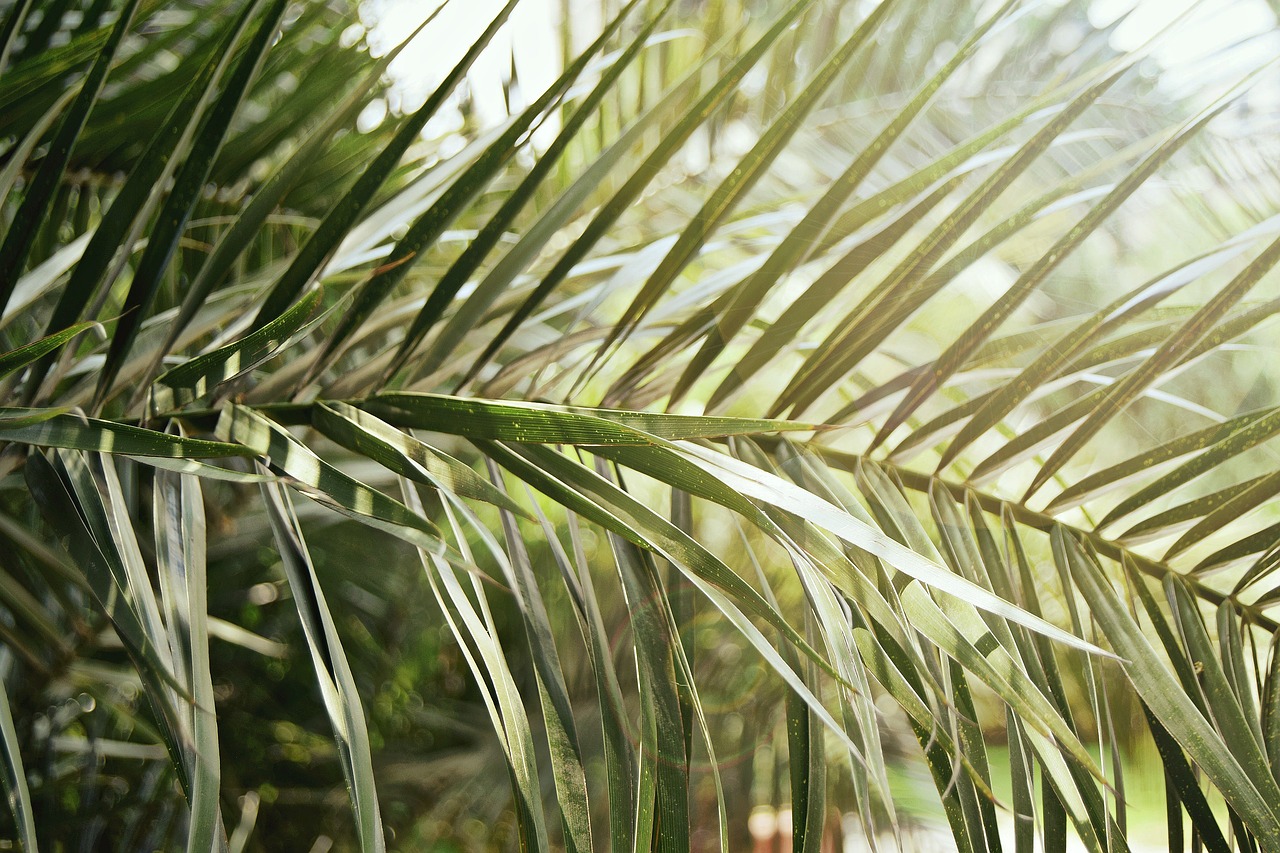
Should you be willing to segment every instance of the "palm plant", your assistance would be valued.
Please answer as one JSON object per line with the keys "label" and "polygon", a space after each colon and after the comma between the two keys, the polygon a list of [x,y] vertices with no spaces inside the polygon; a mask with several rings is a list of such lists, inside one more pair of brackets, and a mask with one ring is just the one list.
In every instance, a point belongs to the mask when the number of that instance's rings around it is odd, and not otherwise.
{"label": "palm plant", "polygon": [[[278,0],[10,0],[0,30],[0,727],[10,836],[24,849],[279,849],[320,839],[347,848],[744,849],[749,815],[786,805],[794,850],[817,851],[842,831],[869,847],[909,847],[914,826],[939,819],[960,850],[1129,850],[1130,754],[1147,755],[1164,798],[1169,849],[1280,850],[1280,658],[1275,647],[1279,409],[1273,364],[1279,193],[1264,119],[1276,81],[1268,65],[1225,81],[1161,60],[1161,38],[1128,52],[1078,4],[874,2],[604,2],[602,22],[542,92],[509,75],[501,122],[478,120],[468,74],[522,6],[508,1],[465,42],[423,103],[365,127],[367,105],[396,98],[386,73],[402,48],[371,59],[351,6]],[[903,799],[920,775],[934,792],[921,808]]]}

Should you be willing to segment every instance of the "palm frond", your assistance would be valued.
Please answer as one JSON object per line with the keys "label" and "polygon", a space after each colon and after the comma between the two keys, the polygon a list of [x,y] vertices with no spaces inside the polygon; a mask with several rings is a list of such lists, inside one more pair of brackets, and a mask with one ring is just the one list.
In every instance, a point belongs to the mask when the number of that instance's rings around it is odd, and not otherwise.
{"label": "palm frond", "polygon": [[[793,850],[829,850],[852,817],[847,844],[909,847],[918,824],[942,824],[959,849],[1136,849],[1141,810],[1129,796],[1155,767],[1170,849],[1280,850],[1280,663],[1277,659],[1277,388],[1273,373],[1277,197],[1256,106],[1275,81],[1273,64],[1183,93],[1159,47],[1198,11],[1134,52],[1115,48],[1118,23],[1094,27],[1088,4],[956,3],[943,18],[919,3],[604,3],[592,32],[562,21],[563,60],[536,86],[519,51],[520,0],[509,0],[462,40],[440,7],[372,59],[358,9],[342,4],[18,1],[4,8],[0,42],[0,720],[13,834],[27,850],[99,844],[244,850],[297,843],[637,850],[740,849],[752,842],[747,819],[790,807]],[[396,100],[389,79],[420,33],[461,42],[421,106],[365,127],[365,106]],[[496,55],[505,116],[474,109]]]}

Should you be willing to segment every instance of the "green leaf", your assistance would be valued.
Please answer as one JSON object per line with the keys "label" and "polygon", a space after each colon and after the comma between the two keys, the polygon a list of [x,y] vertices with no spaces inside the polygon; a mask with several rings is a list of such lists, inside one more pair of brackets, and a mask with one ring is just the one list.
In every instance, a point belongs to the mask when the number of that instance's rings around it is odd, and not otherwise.
{"label": "green leaf", "polygon": [[[1049,417],[1009,439],[1002,448],[977,465],[969,477],[969,482],[980,483],[990,479],[1014,464],[1034,454],[1062,430],[1095,412],[1102,401],[1115,391],[1118,382],[1099,387],[1062,408]],[[1174,369],[1188,364],[1239,336],[1280,309],[1280,300],[1274,300],[1243,311],[1212,329],[1195,344],[1179,355]],[[1149,393],[1145,388],[1142,393]]]}
{"label": "green leaf", "polygon": [[[563,820],[566,850],[587,851],[592,850],[589,803],[581,748],[569,693],[556,647],[549,614],[533,573],[529,555],[513,514],[504,510],[502,514],[502,528],[506,546],[505,553],[477,519],[472,518],[472,525],[498,561],[509,586],[514,592],[533,660],[550,751],[554,780]],[[496,485],[501,483],[500,472],[491,464],[490,472]],[[460,515],[469,515],[465,507],[455,505]]]}
{"label": "green leaf", "polygon": [[1084,554],[1080,547],[1058,527],[1053,534],[1061,544],[1070,573],[1102,629],[1121,658],[1124,672],[1155,718],[1174,736],[1196,764],[1214,784],[1257,838],[1264,850],[1280,846],[1280,815],[1276,814],[1280,797],[1269,793],[1276,784],[1268,771],[1269,785],[1239,762],[1227,745],[1191,701],[1158,657],[1096,563]]}
{"label": "green leaf", "polygon": [[432,394],[386,393],[368,399],[360,404],[362,409],[396,426],[436,431],[476,438],[555,444],[594,445],[643,445],[668,440],[720,437],[791,430],[813,430],[814,426],[787,421],[658,414],[634,411],[562,406],[524,402],[492,401]]}
{"label": "green leaf", "polygon": [[169,411],[204,397],[221,384],[232,380],[260,366],[286,349],[292,341],[296,340],[318,324],[345,300],[340,300],[328,309],[324,308],[324,288],[317,288],[309,293],[272,322],[238,340],[179,365],[159,376],[152,389],[151,406],[153,412]]}
{"label": "green leaf", "polygon": [[[0,108],[9,108],[25,99],[51,78],[56,79],[87,64],[101,51],[115,29],[115,20],[108,25],[96,28],[90,32],[81,34],[67,43],[32,56],[19,56],[17,62],[10,68],[4,69],[5,85],[0,91]],[[143,8],[142,18],[146,18],[162,4],[155,0]],[[18,16],[14,15],[5,22],[7,26],[11,21],[14,27],[13,34],[18,34]],[[19,12],[20,8],[13,8],[14,13]]]}
{"label": "green leaf", "polygon": [[[0,199],[8,200],[13,187],[26,167],[32,155],[50,127],[80,90],[80,84],[71,84],[16,145],[6,152],[7,161],[0,173]],[[15,302],[22,292],[24,283],[31,273],[18,279],[9,302],[0,313],[7,318],[16,308]]]}
{"label": "green leaf", "polygon": [[1175,506],[1136,524],[1117,537],[1129,547],[1193,525],[1198,519],[1211,513],[1266,478],[1267,475],[1262,475]]}
{"label": "green leaf", "polygon": [[861,657],[871,674],[905,710],[941,798],[944,812],[959,850],[970,851],[974,849],[952,766],[951,755],[963,762],[964,753],[956,750],[946,727],[939,726],[934,714],[921,699],[923,688],[920,684],[909,681],[907,673],[915,673],[901,658],[901,648],[896,648],[897,659],[878,643],[873,634],[865,628],[855,626],[853,633]]}
{"label": "green leaf", "polygon": [[0,76],[7,70],[9,57],[17,37],[21,32],[27,16],[33,4],[33,0],[21,0],[11,6],[0,30]]}
{"label": "green leaf", "polygon": [[0,679],[0,747],[3,751],[4,789],[18,832],[18,838],[24,850],[37,853],[36,830],[31,803],[31,798],[20,750],[20,745],[13,720],[7,690]]}
{"label": "green leaf", "polygon": [[1260,792],[1274,803],[1280,804],[1280,795],[1272,796],[1273,791],[1280,791],[1275,779],[1270,775],[1261,740],[1261,731],[1255,714],[1246,714],[1247,707],[1233,689],[1226,670],[1209,637],[1197,605],[1181,582],[1173,574],[1165,577],[1164,588],[1187,658],[1191,660],[1211,718],[1231,752],[1259,787]]}
{"label": "green leaf", "polygon": [[[1176,474],[1158,480],[1127,497],[1108,513],[1097,526],[1102,529],[1135,510],[1148,505],[1157,497],[1194,478],[1198,474],[1210,470],[1226,459],[1280,430],[1280,410],[1265,410],[1241,414],[1205,428],[1182,435],[1084,478],[1066,489],[1046,507],[1046,512],[1059,512],[1073,508],[1111,488],[1116,488],[1141,476],[1150,470],[1186,455],[1211,448],[1206,458],[1197,457],[1198,464],[1180,467]],[[1234,434],[1239,437],[1229,441]]]}
{"label": "green leaf", "polygon": [[[1057,741],[1057,748],[1062,750],[1097,779],[1105,778],[1075,734],[1048,700],[1042,696],[1009,655],[997,646],[984,654],[984,650],[994,644],[983,641],[990,633],[976,620],[962,627],[954,622],[958,614],[954,608],[947,614],[929,599],[922,586],[913,583],[902,591],[902,600],[906,614],[912,625],[998,694],[1003,700],[1014,708],[1025,724],[1046,737]],[[1081,808],[1074,816],[1078,824],[1085,821],[1082,803]]]}
{"label": "green leaf", "polygon": [[89,116],[101,93],[118,49],[128,32],[140,5],[140,0],[127,0],[120,12],[110,34],[85,78],[74,101],[63,118],[10,226],[0,247],[0,313],[6,307],[28,259],[38,227],[44,220],[71,156],[73,148]]}
{"label": "green leaf", "polygon": [[586,643],[600,708],[603,748],[607,779],[611,850],[628,850],[632,848],[636,822],[635,772],[636,760],[631,741],[631,728],[599,607],[599,602],[582,544],[582,539],[576,517],[569,515],[569,530],[572,541],[573,559],[566,553],[551,523],[534,504],[541,528],[575,607],[575,612]]}
{"label": "green leaf", "polygon": [[351,477],[320,458],[276,423],[249,408],[233,404],[224,409],[217,428],[219,436],[242,445],[267,460],[271,468],[290,476],[295,487],[314,499],[341,513],[389,533],[433,554],[444,554],[444,547],[436,527],[422,515],[411,511],[403,504]]}
{"label": "green leaf", "polygon": [[113,332],[95,393],[95,401],[101,402],[110,390],[159,291],[162,275],[172,259],[184,230],[204,192],[215,159],[218,155],[229,127],[250,85],[260,71],[286,9],[287,0],[255,0],[246,5],[241,27],[246,31],[259,6],[266,6],[253,37],[244,47],[234,68],[223,85],[220,93],[200,122],[191,148],[174,178],[174,183],[149,230],[147,246],[134,271],[119,319]]}
{"label": "green leaf", "polygon": [[1012,708],[1006,708],[1006,725],[1009,736],[1010,781],[1012,790],[1011,805],[1015,853],[1030,853],[1034,850],[1035,818],[1035,808],[1033,796],[1034,785],[1031,765],[1020,723]]}
{"label": "green leaf", "polygon": [[255,234],[276,210],[282,200],[320,155],[336,133],[357,114],[383,75],[403,50],[434,18],[444,8],[443,3],[421,26],[374,64],[352,89],[305,138],[290,158],[281,164],[255,193],[220,240],[187,289],[178,316],[173,322],[163,344],[157,349],[153,364],[147,375],[152,376],[162,357],[170,350],[214,289],[241,256],[251,247]]}
{"label": "green leaf", "polygon": [[234,444],[171,435],[115,422],[66,413],[64,409],[0,409],[0,440],[40,446],[148,457],[189,458],[245,457],[253,454]]}
{"label": "green leaf", "polygon": [[324,705],[332,726],[349,792],[361,851],[382,851],[386,849],[375,783],[367,724],[350,666],[287,492],[280,484],[261,485],[264,502],[306,638]]}
{"label": "green leaf", "polygon": [[788,746],[793,822],[791,849],[805,853],[817,853],[821,848],[825,821],[827,773],[822,732],[819,721],[801,697],[793,691],[789,691],[786,699]]}
{"label": "green leaf", "polygon": [[[1006,2],[968,35],[965,41],[939,70],[917,89],[911,99],[861,153],[779,245],[759,269],[733,291],[730,300],[704,338],[702,346],[688,364],[671,393],[672,400],[679,400],[755,313],[765,293],[804,257],[812,244],[812,235],[825,231],[848,199],[944,84],[970,56],[978,45],[1013,6],[1013,2]],[[873,16],[857,29],[855,37],[869,27]],[[890,4],[885,3],[877,7],[877,14]],[[795,121],[785,114],[778,121]]]}
{"label": "green leaf", "polygon": [[1241,558],[1262,551],[1261,555],[1240,578],[1232,592],[1234,596],[1269,575],[1280,567],[1280,521],[1260,531],[1245,537],[1207,557],[1194,567],[1189,574],[1196,575],[1217,568]]}
{"label": "green leaf", "polygon": [[[24,470],[32,498],[74,562],[84,574],[95,601],[120,638],[150,700],[162,738],[184,792],[190,801],[192,786],[191,768],[187,760],[189,742],[174,709],[175,700],[190,700],[190,695],[177,694],[183,687],[173,674],[169,651],[163,640],[158,609],[132,529],[118,524],[128,513],[120,508],[118,491],[108,496],[114,506],[107,508],[87,463],[76,452],[59,456],[60,472],[39,452],[28,456]],[[98,468],[110,485],[115,478],[107,466]]]}
{"label": "green leaf", "polygon": [[[800,93],[792,99],[723,181],[715,189],[647,280],[600,347],[597,353],[605,353],[616,341],[629,335],[704,245],[707,239],[741,201],[777,158],[828,89],[842,76],[850,62],[868,40],[872,38],[894,6],[894,1],[879,4],[867,15],[838,49],[834,51]],[[700,372],[701,366],[696,357],[688,370]],[[845,194],[851,193],[858,181],[846,179],[841,185],[852,183]],[[837,208],[844,199],[838,198],[824,207]],[[815,223],[806,233],[822,230]],[[672,397],[681,396],[679,383]],[[872,163],[867,163],[861,174],[868,172]],[[767,260],[762,271],[771,267]]]}
{"label": "green leaf", "polygon": [[[620,76],[639,52],[673,1],[668,0],[649,20],[621,58],[612,63],[595,88],[567,120],[554,141],[537,159],[533,167],[476,236],[435,286],[407,332],[399,351],[406,354],[429,332],[450,302],[503,236],[522,208],[528,204],[573,138]],[[547,91],[543,98],[533,105],[495,141],[475,165],[458,180],[436,203],[431,212],[443,223],[453,194],[475,193],[489,161],[499,166],[513,150],[520,136],[552,98],[581,73],[590,58],[622,24],[640,0],[631,0],[595,40]],[[354,310],[328,338],[311,372],[319,373],[331,358],[389,294],[408,269],[408,263],[389,271],[360,295]],[[406,257],[409,251],[398,246],[392,257]],[[394,361],[389,372],[394,372],[399,365]]]}
{"label": "green leaf", "polygon": [[[517,243],[497,259],[469,297],[450,315],[425,352],[413,359],[413,370],[416,375],[425,375],[439,368],[455,350],[461,340],[479,324],[481,318],[508,289],[523,269],[530,264],[580,207],[633,151],[635,146],[656,123],[682,108],[688,93],[700,80],[700,72],[715,59],[717,51],[712,50],[703,62],[670,89],[662,99],[633,121],[609,147],[598,154],[548,209],[539,211],[537,218],[522,233]],[[387,374],[391,375],[404,368],[430,330],[439,320],[425,304],[407,331]],[[468,246],[427,299],[442,304],[446,293],[453,299],[451,276],[456,268],[459,278],[465,268],[464,259],[481,260]],[[602,90],[604,80],[592,94]],[[479,234],[473,244],[482,242]],[[625,55],[617,63],[626,61]]]}
{"label": "green leaf", "polygon": [[[872,449],[906,419],[921,403],[938,389],[998,327],[1002,325],[1072,252],[1185,144],[1215,116],[1228,105],[1229,101],[1213,108],[1176,131],[1118,183],[1112,190],[1011,285],[1007,292],[960,335],[934,363],[932,370],[923,373],[878,432]],[[1036,477],[1041,483],[1048,478],[1043,469]]]}
{"label": "green leaf", "polygon": [[1255,699],[1249,666],[1246,663],[1240,613],[1231,601],[1220,604],[1217,610],[1217,635],[1219,651],[1224,675],[1239,705],[1248,726],[1260,745],[1264,744],[1259,709]]}
{"label": "green leaf", "polygon": [[814,0],[796,0],[780,13],[768,30],[745,51],[729,70],[723,73],[695,106],[689,109],[674,130],[665,134],[659,143],[620,189],[599,210],[581,234],[513,314],[487,346],[468,373],[469,380],[496,354],[503,344],[564,279],[652,181],[671,158],[696,130],[720,107],[750,70],[781,35],[812,4]]}
{"label": "green leaf", "polygon": [[1084,421],[1053,453],[1040,468],[1027,491],[1028,495],[1033,494],[1112,418],[1126,407],[1147,387],[1178,362],[1180,356],[1204,337],[1220,317],[1260,281],[1280,259],[1280,239],[1276,239],[1228,284],[1219,290],[1182,326],[1136,369],[1126,374],[1106,391],[1103,398]]}
{"label": "green leaf", "polygon": [[369,414],[344,403],[336,402],[332,404],[319,404],[312,409],[312,424],[328,438],[366,457],[373,459],[401,476],[433,487],[443,492],[486,502],[526,518],[528,514],[521,506],[462,462],[397,429]]}
{"label": "green leaf", "polygon": [[[489,714],[499,735],[511,778],[522,845],[530,849],[547,849],[547,839],[536,760],[528,718],[487,607],[482,589],[473,577],[473,590],[480,607],[473,605],[462,588],[452,568],[445,560],[420,550],[419,555],[432,590],[468,664],[481,688]],[[470,553],[456,520],[446,504],[446,510],[463,554],[469,559]],[[421,513],[423,507],[411,487],[403,490],[408,503]],[[467,642],[469,637],[481,658],[478,664]],[[447,598],[439,591],[443,585]]]}
{"label": "green leaf", "polygon": [[690,819],[688,802],[689,758],[685,751],[684,727],[675,686],[675,670],[672,654],[677,642],[671,631],[669,604],[662,590],[652,559],[630,542],[613,534],[610,539],[624,593],[632,615],[641,700],[645,716],[652,720],[651,736],[645,745],[657,759],[654,819],[654,850],[664,853],[689,849]]}
{"label": "green leaf", "polygon": [[[174,102],[161,126],[150,140],[119,192],[111,200],[60,296],[46,325],[46,334],[51,334],[78,321],[103,287],[109,288],[126,264],[142,233],[145,223],[160,201],[156,187],[166,185],[177,169],[177,161],[191,146],[197,126],[214,98],[216,86],[232,57],[228,48],[247,19],[251,4],[238,16],[225,23],[210,40],[216,45],[213,55],[203,63],[180,99]],[[37,399],[40,386],[52,362],[46,357],[37,364],[28,382],[27,400]]]}
{"label": "green leaf", "polygon": [[758,592],[695,540],[612,483],[547,448],[531,445],[516,453],[504,446],[477,440],[480,447],[497,462],[530,485],[634,544],[657,553],[676,565],[686,569],[694,577],[731,595],[750,612],[766,620],[800,647],[808,648],[802,638]]}
{"label": "green leaf", "polygon": [[843,540],[874,555],[908,576],[980,609],[987,611],[1072,647],[1108,658],[1110,654],[1005,601],[893,540],[880,531],[844,512],[823,499],[731,458],[687,444],[680,447],[686,456],[715,475],[721,482],[747,496],[792,512],[822,528],[829,530]]}
{"label": "green leaf", "polygon": [[[1143,711],[1169,780],[1166,784],[1172,784],[1178,799],[1186,809],[1194,828],[1207,848],[1215,853],[1228,853],[1230,849],[1209,804],[1201,790],[1193,769],[1186,759],[1176,741],[1153,715],[1144,703]],[[1178,828],[1181,828],[1181,814],[1177,813]]]}
{"label": "green leaf", "polygon": [[1273,775],[1280,780],[1280,655],[1276,652],[1280,642],[1273,638],[1270,651],[1270,660],[1265,681],[1261,686],[1262,694],[1261,719],[1264,743]]}
{"label": "green leaf", "polygon": [[341,240],[352,227],[398,164],[408,148],[418,137],[426,123],[438,110],[500,28],[504,25],[518,0],[508,0],[481,35],[420,108],[400,127],[395,136],[368,165],[338,203],[334,205],[268,293],[252,324],[255,332],[284,313],[320,272],[339,246]]}
{"label": "green leaf", "polygon": [[1112,327],[1123,323],[1129,316],[1166,298],[1196,278],[1241,251],[1225,251],[1220,248],[1213,252],[1205,253],[1182,264],[1114,300],[1050,345],[1012,381],[1006,383],[985,400],[947,448],[938,464],[939,472],[977,438],[997,424],[1034,390],[1061,372],[1085,347]]}
{"label": "green leaf", "polygon": [[[1039,155],[1120,78],[1126,68],[1122,67],[1088,86],[1005,161],[949,214],[895,269],[878,289],[887,295],[905,289],[918,278],[958,240],[983,210],[990,206]],[[772,407],[776,413],[790,407],[796,412],[803,411],[833,382],[853,365],[860,354],[854,343],[868,331],[855,324],[842,326],[836,339],[826,341],[804,364]]]}
{"label": "green leaf", "polygon": [[798,649],[830,675],[840,677],[833,667],[812,649],[799,633],[754,589],[694,539],[601,476],[548,449],[532,444],[516,453],[500,444],[480,441],[479,446],[489,456],[525,482],[633,544],[659,554],[678,567],[723,612],[795,691],[806,697],[810,706],[853,754],[859,749],[739,608],[739,604],[780,631]]}
{"label": "green leaf", "polygon": [[1168,560],[1256,508],[1280,491],[1280,472],[1272,472],[1256,479],[1240,492],[1226,500],[1222,505],[1215,508],[1206,507],[1207,512],[1203,518],[1172,545],[1164,555],[1164,560]]}
{"label": "green leaf", "polygon": [[13,350],[0,354],[0,379],[19,370],[45,355],[58,349],[82,332],[97,324],[89,322],[84,322],[72,326],[59,332]]}
{"label": "green leaf", "polygon": [[188,850],[212,849],[226,843],[219,801],[221,769],[215,701],[209,657],[209,622],[207,610],[206,549],[204,500],[197,479],[165,472],[157,474],[153,493],[156,524],[156,556],[166,608],[166,623],[176,666],[184,675],[184,685],[190,690],[193,700],[185,722],[191,732],[191,747],[187,758],[192,774]]}
{"label": "green leaf", "polygon": [[[711,409],[726,400],[733,391],[741,387],[797,335],[806,323],[821,312],[839,293],[873,262],[887,252],[934,209],[947,198],[960,182],[959,175],[943,181],[927,195],[877,232],[856,245],[830,267],[764,331],[743,357],[734,364],[726,377],[708,400],[707,407]],[[770,283],[757,272],[741,285],[735,298],[745,301],[748,284],[762,285]],[[796,228],[787,238],[801,239]],[[774,254],[783,251],[781,244]],[[720,335],[728,337],[725,330]]]}

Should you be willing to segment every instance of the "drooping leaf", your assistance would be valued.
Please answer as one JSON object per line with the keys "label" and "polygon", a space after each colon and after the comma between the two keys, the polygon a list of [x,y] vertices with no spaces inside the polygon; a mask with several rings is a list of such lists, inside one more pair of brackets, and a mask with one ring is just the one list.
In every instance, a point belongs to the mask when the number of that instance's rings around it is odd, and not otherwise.
{"label": "drooping leaf", "polygon": [[1240,762],[1186,695],[1160,660],[1094,561],[1058,529],[1054,534],[1063,544],[1062,549],[1071,574],[1107,637],[1122,659],[1124,669],[1133,686],[1164,728],[1175,736],[1191,758],[1212,781],[1264,846],[1280,844],[1280,819],[1275,808],[1280,799],[1269,792],[1277,784],[1268,771],[1265,780]]}
{"label": "drooping leaf", "polygon": [[386,848],[372,764],[372,756],[366,720],[353,675],[328,604],[287,493],[281,484],[271,483],[262,486],[267,512],[307,641],[323,702],[333,728],[356,820],[361,851],[382,851]]}
{"label": "drooping leaf", "polygon": [[18,832],[18,838],[25,850],[35,853],[38,849],[36,838],[36,828],[31,803],[31,796],[21,755],[21,745],[14,725],[7,690],[0,681],[0,747],[3,751],[4,789]]}

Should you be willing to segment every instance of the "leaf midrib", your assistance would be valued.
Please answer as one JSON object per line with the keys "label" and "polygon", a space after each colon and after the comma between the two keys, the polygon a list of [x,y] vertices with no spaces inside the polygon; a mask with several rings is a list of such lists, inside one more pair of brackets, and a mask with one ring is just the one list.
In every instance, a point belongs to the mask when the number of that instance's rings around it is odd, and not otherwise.
{"label": "leaf midrib", "polygon": [[[962,501],[967,493],[972,494],[983,510],[998,516],[1006,507],[1018,523],[1048,534],[1054,527],[1061,526],[1090,543],[1098,553],[1118,562],[1127,557],[1141,573],[1161,581],[1169,574],[1180,578],[1197,598],[1215,605],[1230,602],[1241,611],[1246,621],[1273,634],[1280,632],[1280,623],[1264,614],[1258,607],[1241,601],[1233,595],[1222,592],[1206,584],[1198,578],[1177,570],[1165,562],[1142,555],[1092,530],[1067,523],[1056,517],[1033,509],[1021,503],[1003,498],[969,485],[926,474],[880,458],[872,460],[859,454],[806,443],[804,447],[825,459],[838,462],[841,469],[853,467],[865,458],[884,469],[892,471],[905,488],[927,495],[932,485],[946,489],[955,499]],[[767,447],[777,447],[783,440],[770,436],[759,436],[752,439]]]}

